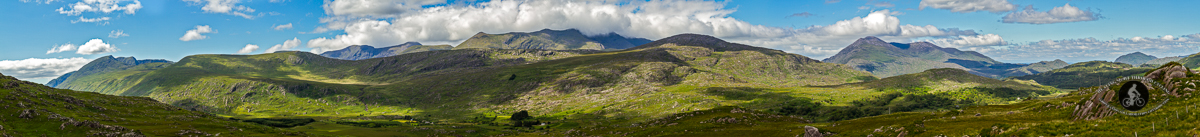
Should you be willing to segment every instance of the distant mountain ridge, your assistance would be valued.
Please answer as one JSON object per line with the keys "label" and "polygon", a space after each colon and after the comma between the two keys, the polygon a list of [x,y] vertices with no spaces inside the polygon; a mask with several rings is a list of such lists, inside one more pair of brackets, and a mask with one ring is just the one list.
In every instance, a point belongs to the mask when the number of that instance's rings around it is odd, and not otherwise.
{"label": "distant mountain ridge", "polygon": [[60,84],[72,82],[81,77],[86,77],[95,74],[99,74],[107,72],[129,69],[139,65],[148,64],[160,63],[168,65],[174,63],[174,62],[161,59],[156,59],[138,60],[133,57],[114,57],[110,55],[95,59],[82,67],[76,71],[70,72],[50,81],[46,83],[47,86],[54,87],[58,87]]}
{"label": "distant mountain ridge", "polygon": [[320,53],[321,56],[338,59],[347,60],[358,60],[393,56],[403,54],[418,52],[440,50],[451,50],[453,47],[449,45],[425,45],[415,42],[408,42],[403,44],[387,47],[377,48],[367,45],[354,45],[338,50]]}
{"label": "distant mountain ridge", "polygon": [[596,36],[587,36],[576,29],[556,30],[545,29],[535,32],[514,32],[502,34],[489,34],[481,32],[473,36],[457,46],[453,49],[482,48],[505,49],[533,49],[556,50],[567,50],[586,49],[591,50],[622,49],[629,48],[651,42],[650,40],[641,38],[629,38],[612,33]]}
{"label": "distant mountain ridge", "polygon": [[973,74],[987,77],[996,78],[1034,74],[1065,66],[1068,64],[1060,60],[1030,64],[1016,64],[999,62],[977,52],[971,51],[963,51],[953,48],[943,48],[928,42],[900,43],[890,43],[873,36],[869,36],[857,40],[833,56],[823,60],[825,62],[846,64],[860,70],[871,72],[878,77],[887,77],[922,72],[929,69],[942,68],[954,68],[963,69]]}

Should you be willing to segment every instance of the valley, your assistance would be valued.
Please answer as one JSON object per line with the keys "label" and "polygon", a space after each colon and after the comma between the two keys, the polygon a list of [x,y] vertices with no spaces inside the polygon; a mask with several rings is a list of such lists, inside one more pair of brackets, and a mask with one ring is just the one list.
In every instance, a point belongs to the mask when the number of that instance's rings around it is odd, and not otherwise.
{"label": "valley", "polygon": [[[882,78],[845,64],[828,63],[781,51],[728,42],[707,35],[681,34],[622,50],[606,51],[592,49],[550,50],[533,47],[444,49],[379,56],[373,55],[348,60],[305,52],[291,51],[252,55],[191,55],[177,62],[136,60],[131,57],[102,57],[77,71],[50,82],[53,87],[113,95],[146,97],[162,104],[230,122],[304,136],[566,136],[623,135],[646,136],[739,135],[782,136],[818,134],[844,136],[886,135],[1022,135],[1039,134],[1064,135],[1074,130],[1046,131],[1019,129],[1025,127],[1073,125],[1067,114],[1095,89],[1090,87],[1124,76],[1143,76],[1155,69],[1102,61],[1082,62],[1051,70],[1066,63],[1060,60],[1018,65],[1013,69],[1037,74],[997,79],[990,69],[937,68]],[[849,58],[861,62],[870,55]],[[1011,117],[1023,117],[1019,120],[1003,120]],[[983,129],[995,125],[995,130]]]}

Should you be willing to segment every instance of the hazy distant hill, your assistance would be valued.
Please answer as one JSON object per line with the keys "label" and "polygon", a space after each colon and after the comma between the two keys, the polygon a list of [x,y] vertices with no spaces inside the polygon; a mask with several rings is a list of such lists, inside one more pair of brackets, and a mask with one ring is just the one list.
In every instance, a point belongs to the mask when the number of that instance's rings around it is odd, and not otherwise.
{"label": "hazy distant hill", "polygon": [[875,37],[868,36],[857,40],[833,56],[822,61],[827,62],[851,65],[858,69],[870,72],[878,77],[887,77],[921,72],[929,69],[940,68],[955,68],[964,69],[974,74],[987,77],[996,78],[1033,74],[1065,66],[1065,61],[1042,62],[1038,65],[1002,63],[974,51],[962,51],[952,48],[943,48],[927,42],[917,42],[905,44],[901,43],[889,43]]}
{"label": "hazy distant hill", "polygon": [[621,36],[614,33],[590,37],[585,35],[576,29],[559,30],[553,30],[546,29],[538,31],[525,33],[516,32],[501,34],[488,34],[481,32],[472,37],[455,47],[454,49],[481,48],[504,49],[534,49],[557,50],[564,50],[587,49],[593,50],[616,49],[623,49],[643,44],[650,42],[650,40],[639,38],[630,38]]}
{"label": "hazy distant hill", "polygon": [[152,70],[165,67],[173,63],[170,61],[159,59],[138,60],[133,57],[123,57],[115,58],[111,55],[98,58],[81,67],[79,70],[68,73],[50,81],[45,85],[52,87],[79,90],[93,90],[88,88],[89,87],[105,86],[103,84],[114,84],[108,81],[110,83],[105,83],[106,81],[95,81],[97,77],[124,77],[130,75],[129,73],[117,74],[108,73],[111,72],[129,70],[135,71],[148,70]]}
{"label": "hazy distant hill", "polygon": [[1152,60],[1148,61],[1142,64],[1149,64],[1147,65],[1157,66],[1169,63],[1170,62],[1174,62],[1179,61],[1188,56],[1178,56],[1174,57],[1167,57],[1159,58]]}
{"label": "hazy distant hill", "polygon": [[1123,55],[1116,58],[1115,62],[1118,62],[1132,65],[1137,66],[1139,66],[1144,63],[1148,62],[1152,60],[1158,59],[1157,57],[1149,55],[1139,52],[1135,52],[1129,54]]}
{"label": "hazy distant hill", "polygon": [[1082,87],[1099,86],[1105,84],[1121,77],[1125,77],[1132,76],[1144,73],[1152,69],[1147,67],[1138,67],[1128,64],[1114,62],[1100,61],[1090,61],[1077,63],[1058,69],[1050,70],[1052,71],[1032,75],[1012,77],[1012,79],[1029,80],[1033,80],[1044,85],[1052,86],[1065,89],[1074,89]]}
{"label": "hazy distant hill", "polygon": [[378,48],[366,45],[354,45],[338,50],[325,52],[320,54],[322,56],[338,59],[349,60],[358,60],[393,56],[403,54],[418,52],[438,50],[451,50],[453,47],[449,45],[425,45],[415,42],[409,42],[400,45]]}

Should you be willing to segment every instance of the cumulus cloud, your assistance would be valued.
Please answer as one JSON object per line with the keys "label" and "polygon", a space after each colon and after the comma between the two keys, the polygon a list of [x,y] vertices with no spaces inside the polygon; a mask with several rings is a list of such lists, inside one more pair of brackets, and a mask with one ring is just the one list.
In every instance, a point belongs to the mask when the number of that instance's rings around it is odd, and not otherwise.
{"label": "cumulus cloud", "polygon": [[119,49],[112,45],[104,42],[103,40],[99,39],[93,39],[80,46],[76,52],[78,54],[87,55],[105,53],[118,51]]}
{"label": "cumulus cloud", "polygon": [[79,57],[73,58],[49,58],[45,59],[37,58],[32,58],[21,60],[0,60],[0,73],[22,79],[28,79],[51,78],[59,76],[69,72],[77,70],[90,61],[90,60]]}
{"label": "cumulus cloud", "polygon": [[301,41],[297,38],[293,38],[293,39],[285,41],[284,43],[275,45],[265,50],[264,53],[272,53],[277,51],[290,50],[293,48],[298,47],[301,43]]}
{"label": "cumulus cloud", "polygon": [[1001,36],[994,34],[982,34],[984,35],[963,36],[959,36],[948,38],[935,39],[929,40],[924,40],[926,41],[942,47],[957,48],[982,47],[980,46],[999,46],[1007,44]]}
{"label": "cumulus cloud", "polygon": [[951,10],[952,12],[967,13],[979,11],[988,11],[994,13],[999,13],[1004,12],[1011,11],[1015,9],[1017,5],[1010,3],[1006,0],[922,0],[919,4],[919,9],[923,10],[927,7],[931,8]]}
{"label": "cumulus cloud", "polygon": [[111,31],[109,35],[108,36],[108,37],[113,38],[117,38],[121,37],[130,36],[122,31],[124,30],[114,30],[112,31]]}
{"label": "cumulus cloud", "polygon": [[46,54],[57,53],[61,52],[70,51],[76,50],[77,46],[74,44],[73,44],[67,43],[69,44],[64,44],[59,46],[55,46],[51,49],[46,52]]}
{"label": "cumulus cloud", "polygon": [[1075,7],[1066,4],[1061,7],[1056,7],[1046,12],[1040,12],[1035,10],[1032,5],[1028,6],[1022,11],[1014,12],[1004,16],[1002,22],[1007,23],[1016,23],[1039,24],[1064,23],[1067,22],[1093,21],[1101,18],[1100,14],[1090,11],[1085,11]]}
{"label": "cumulus cloud", "polygon": [[975,31],[950,28],[940,28],[928,25],[922,26],[903,24],[894,15],[901,13],[887,10],[874,11],[863,17],[857,17],[825,26],[814,26],[798,29],[772,27],[752,24],[727,16],[734,10],[725,8],[724,2],[702,1],[655,1],[620,3],[593,1],[576,1],[554,0],[530,1],[511,0],[479,3],[471,5],[430,7],[416,11],[397,13],[396,18],[385,20],[372,19],[341,22],[326,22],[327,27],[339,28],[346,33],[331,38],[326,37],[309,40],[307,45],[315,53],[340,49],[352,45],[393,45],[411,41],[436,44],[456,44],[480,32],[492,33],[527,32],[545,29],[564,29],[575,28],[589,35],[616,33],[625,36],[658,39],[683,33],[705,34],[740,43],[784,50],[812,57],[830,56],[829,52],[801,49],[838,50],[860,37],[875,36],[899,42],[911,41],[911,38],[938,36],[976,35]]}
{"label": "cumulus cloud", "polygon": [[237,53],[239,54],[243,54],[250,53],[260,48],[259,47],[258,45],[251,44],[247,44],[244,48],[240,49]]}
{"label": "cumulus cloud", "polygon": [[[58,13],[70,16],[80,16],[78,20],[73,20],[72,23],[83,22],[98,22],[110,20],[112,18],[103,16],[88,18],[81,15],[85,13],[109,14],[115,12],[133,15],[136,11],[142,8],[140,1],[136,0],[84,0],[76,3],[68,4],[67,7],[61,7],[56,10]],[[48,0],[44,3],[48,4],[55,0]]]}
{"label": "cumulus cloud", "polygon": [[273,26],[273,29],[277,30],[281,30],[292,29],[293,27],[292,23],[287,23],[289,24],[279,25]]}
{"label": "cumulus cloud", "polygon": [[[240,0],[183,0],[191,4],[196,5],[204,5],[200,8],[207,13],[220,13],[233,15],[242,17],[248,19],[252,19],[258,16],[261,16],[261,14],[257,15],[252,15],[256,10],[252,8],[237,4],[241,2]],[[278,2],[273,0],[272,2]]]}
{"label": "cumulus cloud", "polygon": [[801,13],[795,13],[791,15],[787,16],[790,17],[807,17],[814,16],[816,15],[808,12],[803,12]]}
{"label": "cumulus cloud", "polygon": [[1169,35],[1156,38],[1139,37],[1121,38],[1105,41],[1098,40],[1094,38],[1063,39],[1061,40],[1043,40],[1035,42],[1002,46],[994,46],[990,51],[980,51],[984,54],[999,60],[1017,60],[1029,62],[1040,60],[1044,60],[1061,59],[1069,61],[1089,61],[1099,59],[1114,59],[1118,56],[1132,52],[1140,52],[1161,57],[1168,56],[1188,55],[1200,52],[1200,39],[1176,37]]}
{"label": "cumulus cloud", "polygon": [[207,25],[197,25],[194,29],[186,31],[185,35],[180,38],[179,39],[179,40],[184,41],[189,41],[196,40],[207,39],[207,36],[201,34],[212,33],[216,33],[216,31],[212,29]]}
{"label": "cumulus cloud", "polygon": [[76,54],[87,55],[105,53],[120,51],[116,47],[110,44],[106,43],[100,39],[92,39],[85,43],[86,44],[80,45],[70,44],[70,43],[52,47],[52,49],[48,50],[46,54],[56,53],[70,51],[76,51]]}

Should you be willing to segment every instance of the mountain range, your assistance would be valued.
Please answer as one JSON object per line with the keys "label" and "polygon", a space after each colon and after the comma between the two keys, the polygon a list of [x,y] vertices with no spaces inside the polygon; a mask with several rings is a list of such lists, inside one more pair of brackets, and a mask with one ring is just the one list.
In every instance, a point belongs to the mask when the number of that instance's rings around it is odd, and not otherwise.
{"label": "mountain range", "polygon": [[630,38],[611,33],[595,36],[589,36],[585,35],[576,29],[558,30],[543,29],[539,31],[526,33],[518,32],[514,32],[502,34],[489,34],[481,32],[473,36],[457,46],[453,49],[480,48],[505,49],[533,49],[556,50],[575,50],[579,49],[602,50],[612,50],[629,48],[651,42],[651,40],[640,38]]}
{"label": "mountain range", "polygon": [[367,45],[354,45],[338,50],[320,53],[321,56],[338,59],[347,60],[358,60],[393,56],[403,54],[427,51],[440,50],[449,50],[453,48],[451,45],[425,45],[415,42],[409,42],[403,44],[387,47],[377,48]]}
{"label": "mountain range", "polygon": [[1029,64],[1017,64],[1000,62],[974,51],[963,51],[953,48],[943,48],[928,42],[900,43],[888,43],[876,37],[870,36],[857,40],[833,56],[823,60],[824,62],[844,64],[854,67],[859,70],[867,71],[878,77],[887,77],[915,73],[934,68],[954,68],[963,69],[973,74],[987,77],[996,78],[1034,74],[1066,66],[1066,62],[1059,60]]}
{"label": "mountain range", "polygon": [[[92,61],[75,71],[67,73],[48,82],[46,85],[51,87],[55,87],[69,89],[90,87],[87,85],[98,85],[102,83],[95,83],[96,82],[102,82],[91,79],[86,78],[93,75],[123,75],[116,73],[108,73],[111,72],[128,70],[133,71],[151,70],[161,68],[168,66],[175,62],[159,59],[138,60],[133,57],[123,57],[115,58],[111,55],[98,58]],[[86,84],[77,84],[74,86],[67,86],[59,87],[59,84],[80,81],[77,83],[88,83]],[[104,83],[102,84],[112,84],[110,83]]]}

